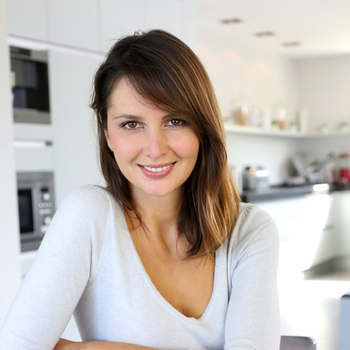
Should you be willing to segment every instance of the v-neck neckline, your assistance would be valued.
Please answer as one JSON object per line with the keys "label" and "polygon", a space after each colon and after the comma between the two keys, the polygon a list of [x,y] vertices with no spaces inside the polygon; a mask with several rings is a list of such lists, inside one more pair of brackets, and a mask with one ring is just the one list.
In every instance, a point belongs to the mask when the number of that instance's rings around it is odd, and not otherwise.
{"label": "v-neck neckline", "polygon": [[214,302],[217,286],[217,282],[219,270],[218,266],[219,264],[219,252],[220,248],[215,252],[214,259],[214,277],[213,286],[210,299],[202,315],[198,318],[193,317],[189,317],[185,315],[178,310],[164,298],[162,294],[158,290],[151,279],[147,272],[137,251],[126,222],[125,215],[123,215],[124,223],[123,227],[126,232],[127,237],[134,260],[137,265],[140,272],[143,278],[149,289],[152,293],[165,307],[165,308],[178,317],[188,322],[192,320],[196,322],[200,322],[205,319],[207,315],[210,311]]}

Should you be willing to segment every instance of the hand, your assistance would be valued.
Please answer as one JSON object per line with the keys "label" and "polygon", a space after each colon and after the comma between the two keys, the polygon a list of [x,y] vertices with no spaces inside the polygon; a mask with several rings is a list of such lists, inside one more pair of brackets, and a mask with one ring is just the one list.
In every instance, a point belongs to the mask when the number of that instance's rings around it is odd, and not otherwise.
{"label": "hand", "polygon": [[78,350],[77,346],[79,343],[71,341],[61,338],[56,345],[53,350],[74,350],[74,349]]}

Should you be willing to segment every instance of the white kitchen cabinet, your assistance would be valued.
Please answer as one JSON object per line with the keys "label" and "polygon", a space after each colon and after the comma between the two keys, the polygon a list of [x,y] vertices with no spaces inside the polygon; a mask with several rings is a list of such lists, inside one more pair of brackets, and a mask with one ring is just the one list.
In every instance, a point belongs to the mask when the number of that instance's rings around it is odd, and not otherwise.
{"label": "white kitchen cabinet", "polygon": [[39,140],[52,141],[53,137],[53,130],[51,124],[40,124],[18,123],[14,123],[13,127],[14,129],[14,136],[15,140],[30,140],[34,141]]}
{"label": "white kitchen cabinet", "polygon": [[99,169],[97,151],[97,135],[93,113],[89,107],[90,97],[92,89],[93,76],[100,62],[99,57],[90,57],[50,50],[49,55],[50,66],[49,71],[51,94],[51,111],[53,132],[54,158],[56,203],[57,207],[68,192],[86,183],[104,184]]}
{"label": "white kitchen cabinet", "polygon": [[15,163],[17,172],[29,172],[54,171],[54,150],[52,146],[45,147],[15,147]]}
{"label": "white kitchen cabinet", "polygon": [[185,19],[183,15],[183,0],[148,0],[145,4],[144,12],[145,14],[145,22],[146,28],[153,29],[163,29],[170,32],[181,39],[182,36]]}
{"label": "white kitchen cabinet", "polygon": [[100,0],[101,12],[101,32],[102,50],[106,51],[113,45],[115,41],[123,36],[133,34],[135,31],[143,29],[144,21],[143,5],[144,1],[140,0]]}
{"label": "white kitchen cabinet", "polygon": [[335,209],[335,217],[337,228],[337,248],[339,257],[344,258],[350,259],[350,214],[350,191],[339,191],[334,193]]}
{"label": "white kitchen cabinet", "polygon": [[98,26],[98,4],[97,0],[47,0],[48,14],[48,40],[51,42],[89,50],[99,51],[99,39],[98,35],[99,31]]}
{"label": "white kitchen cabinet", "polygon": [[54,159],[53,132],[52,125],[42,124],[14,123],[15,157],[16,172],[54,171]]}
{"label": "white kitchen cabinet", "polygon": [[275,221],[279,231],[280,239],[280,247],[279,270],[281,274],[290,272],[294,273],[303,271],[334,258],[337,254],[337,250],[334,224],[333,207],[333,199],[331,194],[317,194],[301,196],[296,198],[281,199],[255,203],[272,216]]}
{"label": "white kitchen cabinet", "polygon": [[[194,5],[192,1],[186,2],[182,0],[101,0],[101,31],[103,51],[108,50],[116,40],[123,36],[130,35],[137,31],[146,31],[152,29],[162,29],[168,31],[182,39],[190,46],[194,46],[193,39],[189,32],[191,27],[194,34],[195,30],[194,25],[195,18],[194,14],[191,10]],[[193,22],[193,29],[191,25]]]}
{"label": "white kitchen cabinet", "polygon": [[47,33],[46,0],[8,0],[7,3],[8,25],[8,30],[9,34],[15,35],[28,38],[46,41],[47,39]]}

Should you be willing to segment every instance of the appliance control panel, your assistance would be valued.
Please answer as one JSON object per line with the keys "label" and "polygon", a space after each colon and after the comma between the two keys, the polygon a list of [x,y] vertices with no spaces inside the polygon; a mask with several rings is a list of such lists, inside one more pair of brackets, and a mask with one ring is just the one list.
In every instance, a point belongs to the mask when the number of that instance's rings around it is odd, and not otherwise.
{"label": "appliance control panel", "polygon": [[53,204],[51,201],[51,195],[48,187],[41,187],[38,206],[39,219],[40,223],[39,222],[40,227],[40,231],[43,235],[46,232],[51,221],[53,213]]}

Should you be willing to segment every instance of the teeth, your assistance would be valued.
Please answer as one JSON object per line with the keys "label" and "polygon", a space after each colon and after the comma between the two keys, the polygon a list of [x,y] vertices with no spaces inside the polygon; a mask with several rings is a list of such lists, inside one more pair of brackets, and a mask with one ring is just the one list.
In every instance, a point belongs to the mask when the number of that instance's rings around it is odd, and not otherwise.
{"label": "teeth", "polygon": [[169,168],[170,166],[169,164],[168,166],[156,168],[148,167],[144,166],[146,167],[143,167],[149,171],[156,172],[160,172],[165,170]]}

